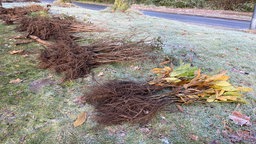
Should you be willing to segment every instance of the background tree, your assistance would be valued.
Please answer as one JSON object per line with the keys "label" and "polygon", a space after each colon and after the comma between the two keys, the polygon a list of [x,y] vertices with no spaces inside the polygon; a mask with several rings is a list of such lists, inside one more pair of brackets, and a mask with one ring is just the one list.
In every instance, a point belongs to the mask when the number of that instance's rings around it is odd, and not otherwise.
{"label": "background tree", "polygon": [[126,11],[129,7],[130,9],[131,2],[133,1],[129,0],[115,0],[114,4],[112,8],[114,11]]}

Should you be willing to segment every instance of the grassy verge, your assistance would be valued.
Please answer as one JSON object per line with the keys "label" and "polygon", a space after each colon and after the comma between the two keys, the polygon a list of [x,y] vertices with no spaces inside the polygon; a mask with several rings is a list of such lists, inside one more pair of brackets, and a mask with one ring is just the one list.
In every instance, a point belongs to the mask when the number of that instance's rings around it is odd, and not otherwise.
{"label": "grassy verge", "polygon": [[[34,42],[28,45],[15,46],[13,37],[18,34],[13,30],[15,26],[6,26],[0,23],[0,43],[1,47],[0,52],[0,89],[1,93],[0,98],[0,143],[47,143],[209,143],[215,141],[221,143],[231,143],[230,137],[226,136],[224,132],[231,129],[235,132],[241,130],[255,132],[256,130],[255,124],[256,120],[255,96],[256,70],[254,64],[256,60],[255,53],[255,35],[245,33],[236,31],[216,29],[196,26],[172,21],[142,16],[137,13],[129,13],[125,14],[121,13],[96,12],[78,9],[74,10],[57,8],[53,8],[52,11],[56,10],[60,13],[64,13],[77,16],[77,18],[88,19],[93,22],[109,29],[109,33],[101,34],[93,34],[93,36],[99,37],[112,34],[118,37],[124,37],[126,33],[136,32],[136,37],[143,37],[147,36],[156,37],[160,36],[164,44],[163,50],[164,54],[172,59],[183,60],[201,68],[208,73],[216,73],[223,70],[227,70],[234,84],[252,87],[255,91],[246,95],[248,102],[246,105],[210,103],[204,104],[183,105],[184,113],[179,112],[175,106],[170,106],[166,111],[161,113],[147,125],[131,125],[127,124],[116,126],[112,126],[104,127],[96,124],[93,119],[93,109],[90,105],[81,106],[73,101],[87,91],[89,86],[95,84],[90,75],[86,78],[70,81],[60,84],[61,77],[47,70],[42,70],[37,68],[37,58],[39,50],[44,48]],[[150,69],[157,66],[158,61],[145,61],[143,62],[114,64],[102,66],[93,70],[98,82],[102,82],[111,79],[126,79],[145,80],[151,76]],[[228,117],[235,109],[251,117],[252,126],[246,126],[242,127],[233,123]],[[84,111],[88,112],[88,118],[86,123],[80,127],[74,128],[72,124],[78,114]],[[45,84],[37,91],[31,90],[31,85],[40,79],[48,79],[54,83],[50,84]],[[21,50],[25,50],[25,54],[11,55],[9,52],[13,50]],[[8,82],[18,78],[24,81],[14,84]],[[244,140],[240,143],[250,143]],[[158,59],[163,59],[160,54]]]}

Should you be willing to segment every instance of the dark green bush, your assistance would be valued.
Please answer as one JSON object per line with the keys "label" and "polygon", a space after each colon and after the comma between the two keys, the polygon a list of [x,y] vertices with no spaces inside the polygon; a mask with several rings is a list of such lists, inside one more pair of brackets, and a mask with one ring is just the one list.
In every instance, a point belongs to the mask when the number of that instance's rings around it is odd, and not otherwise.
{"label": "dark green bush", "polygon": [[[253,12],[254,3],[256,3],[256,0],[131,0],[132,2],[133,3],[151,5],[149,4],[153,4],[157,6],[164,6],[176,8],[198,8],[217,9],[229,10],[242,11]],[[102,3],[109,3],[113,4],[115,0],[80,0],[82,1],[86,1]]]}
{"label": "dark green bush", "polygon": [[113,4],[115,0],[78,0],[80,1],[91,2],[100,3],[104,3]]}
{"label": "dark green bush", "polygon": [[254,9],[254,3],[253,3],[245,2],[247,3],[239,4],[235,9],[235,10],[240,11],[248,12],[252,12]]}
{"label": "dark green bush", "polygon": [[159,6],[168,6],[178,8],[200,8],[204,7],[205,0],[152,0],[152,3]]}
{"label": "dark green bush", "polygon": [[255,1],[256,3],[256,0],[208,0],[208,2],[211,6],[211,8],[216,9],[232,10],[243,11],[253,11],[253,6]]}

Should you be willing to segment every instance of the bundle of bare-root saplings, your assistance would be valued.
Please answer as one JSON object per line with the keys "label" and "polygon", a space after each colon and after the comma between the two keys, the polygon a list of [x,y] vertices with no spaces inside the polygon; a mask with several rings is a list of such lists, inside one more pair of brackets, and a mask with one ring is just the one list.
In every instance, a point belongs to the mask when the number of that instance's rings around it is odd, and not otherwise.
{"label": "bundle of bare-root saplings", "polygon": [[12,24],[18,22],[18,20],[22,19],[25,16],[33,12],[41,11],[48,12],[48,8],[42,7],[44,6],[36,5],[32,5],[24,7],[20,7],[8,8],[0,7],[0,19],[1,19],[7,24]]}
{"label": "bundle of bare-root saplings", "polygon": [[94,106],[96,113],[96,121],[101,124],[108,125],[121,124],[125,122],[135,123],[139,123],[143,124],[148,122],[159,112],[164,108],[173,104],[188,104],[197,102],[235,102],[246,103],[241,92],[247,92],[252,90],[250,88],[240,87],[235,87],[228,82],[229,76],[227,76],[225,72],[211,76],[201,73],[200,69],[192,67],[188,64],[174,68],[166,67],[153,69],[153,72],[157,74],[153,81],[145,82],[123,81],[110,81],[93,87],[90,92],[83,97],[84,102],[88,103]]}
{"label": "bundle of bare-root saplings", "polygon": [[[84,77],[89,74],[91,69],[100,65],[105,64],[117,62],[138,60],[146,58],[147,54],[155,47],[152,43],[144,40],[132,41],[128,39],[124,40],[125,39],[118,40],[102,39],[90,44],[85,46],[81,46],[77,44],[76,39],[79,37],[76,37],[72,34],[79,32],[102,32],[107,31],[89,23],[82,23],[77,21],[73,18],[68,16],[62,17],[58,16],[58,17],[46,14],[43,15],[40,13],[36,15],[30,15],[27,11],[23,13],[28,15],[21,16],[17,21],[18,25],[16,29],[21,32],[25,32],[27,37],[33,39],[47,47],[43,50],[42,50],[39,58],[40,62],[39,66],[45,69],[49,69],[53,70],[58,73],[63,73],[65,76],[64,80],[76,79],[77,78]],[[7,12],[12,11],[27,9],[27,7],[19,8],[5,9]],[[29,8],[34,8],[34,9],[28,11],[30,12],[34,12],[35,7],[38,9],[35,10],[46,10],[39,5],[40,9],[36,6],[31,6]],[[15,11],[14,16],[19,16]]]}
{"label": "bundle of bare-root saplings", "polygon": [[74,40],[78,38],[74,36],[71,34],[78,32],[101,32],[106,30],[102,29],[101,29],[91,24],[78,22],[74,19],[71,17],[53,17],[39,16],[35,17],[28,16],[24,17],[20,20],[18,25],[17,30],[21,32],[27,32],[28,35],[32,35],[36,36],[41,39],[46,40],[62,41],[69,45],[73,45],[75,41]]}
{"label": "bundle of bare-root saplings", "polygon": [[66,45],[63,41],[59,41],[59,42],[49,46],[42,51],[39,58],[40,60],[40,68],[48,68],[53,70],[58,73],[63,73],[65,76],[64,80],[68,80],[83,77],[90,73],[91,69],[103,64],[126,61],[132,61],[144,59],[146,58],[147,53],[153,50],[154,46],[147,44],[145,44],[144,40],[139,41],[135,42],[127,42],[123,40],[101,40],[91,44],[84,46],[75,45],[69,46],[71,45]]}

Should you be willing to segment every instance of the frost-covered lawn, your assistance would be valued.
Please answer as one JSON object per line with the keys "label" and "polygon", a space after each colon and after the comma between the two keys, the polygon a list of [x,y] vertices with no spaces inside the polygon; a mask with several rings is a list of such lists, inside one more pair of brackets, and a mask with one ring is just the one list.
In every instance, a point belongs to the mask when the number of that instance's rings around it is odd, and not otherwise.
{"label": "frost-covered lawn", "polygon": [[[15,46],[13,36],[18,35],[14,30],[15,26],[7,26],[0,23],[0,143],[87,143],[126,143],[130,144],[135,143],[174,143],[210,143],[215,141],[221,143],[231,143],[231,137],[235,132],[244,131],[248,131],[255,136],[256,130],[256,103],[255,99],[256,93],[256,35],[238,31],[215,28],[200,26],[145,16],[137,12],[131,11],[127,13],[113,13],[107,10],[101,12],[77,8],[62,8],[53,6],[50,11],[55,14],[63,14],[72,15],[82,21],[89,21],[101,27],[108,29],[108,32],[102,33],[81,33],[78,35],[86,37],[80,43],[87,42],[87,38],[118,37],[123,38],[131,35],[135,35],[134,39],[139,39],[147,37],[152,38],[160,37],[163,43],[163,53],[177,64],[180,60],[191,63],[195,66],[199,67],[205,72],[211,74],[215,74],[223,70],[227,70],[232,82],[236,85],[247,86],[253,88],[254,92],[246,94],[247,104],[235,104],[213,103],[187,105],[183,105],[184,113],[179,112],[175,106],[170,106],[166,111],[159,114],[153,121],[146,125],[134,125],[126,124],[115,126],[102,127],[93,121],[93,108],[89,105],[80,105],[74,102],[79,96],[88,91],[88,87],[94,84],[90,75],[86,78],[67,82],[59,84],[61,77],[49,71],[38,69],[36,58],[39,52],[43,47],[38,44],[34,43],[27,45]],[[95,75],[98,82],[114,79],[146,80],[151,75],[150,69],[158,66],[158,62],[143,62],[115,64],[102,66],[94,69]],[[240,126],[235,124],[227,117],[235,110],[241,112],[251,117],[252,126]],[[89,115],[87,121],[82,126],[74,128],[73,123],[77,115],[85,110]],[[25,50],[28,55],[9,55],[10,50]],[[37,92],[30,86],[39,81],[43,84]],[[15,84],[8,82],[20,78],[22,82]],[[242,143],[251,143],[243,140]],[[22,4],[15,4],[19,6]]]}

